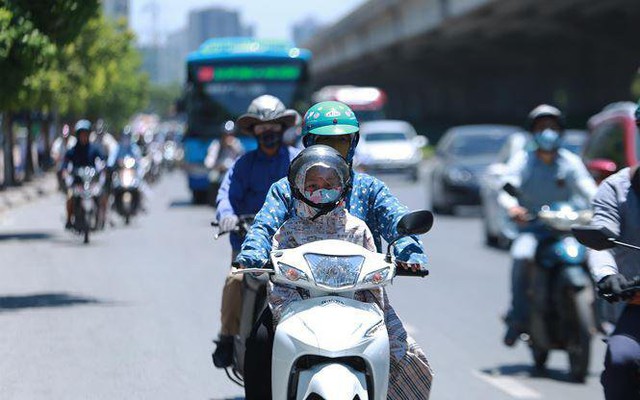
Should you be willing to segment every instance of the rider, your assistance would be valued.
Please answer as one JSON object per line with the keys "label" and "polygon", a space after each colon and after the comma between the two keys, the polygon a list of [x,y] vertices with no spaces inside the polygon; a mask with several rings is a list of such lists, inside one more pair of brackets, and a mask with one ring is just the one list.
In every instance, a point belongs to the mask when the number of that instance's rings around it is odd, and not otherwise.
{"label": "rider", "polygon": [[[640,276],[640,259],[634,251],[623,247],[619,247],[612,250],[597,251],[589,250],[589,263],[600,293],[612,295],[612,301],[627,301],[626,306],[616,325],[616,329],[607,341],[608,345],[605,360],[605,369],[601,377],[606,400],[614,400],[636,398],[640,392],[638,373],[640,365],[640,293],[631,299],[622,294],[622,289],[628,284],[628,280]],[[631,168],[626,168],[609,177],[602,182],[593,201],[594,215],[591,224],[595,226],[604,226],[617,236],[621,242],[640,245],[640,230],[638,226],[640,219],[640,167],[636,166]],[[636,123],[640,128],[640,103],[636,115]]]}
{"label": "rider", "polygon": [[[91,122],[85,119],[81,119],[76,124],[74,129],[77,139],[77,144],[66,152],[63,162],[60,167],[60,170],[65,176],[68,172],[68,167],[70,162],[74,169],[87,166],[96,168],[96,159],[106,160],[106,155],[102,152],[101,148],[90,142]],[[71,220],[73,213],[73,205],[71,191],[69,191],[66,204],[67,217],[65,227],[68,229],[72,228]],[[104,210],[101,209],[102,215],[104,215]]]}
{"label": "rider", "polygon": [[235,124],[231,121],[227,121],[222,128],[222,134],[219,141],[213,140],[207,151],[207,155],[203,164],[209,169],[213,169],[222,173],[226,172],[236,159],[243,155],[245,151],[239,139],[234,136]]}
{"label": "rider", "polygon": [[[408,211],[389,190],[383,182],[369,175],[352,171],[352,184],[345,197],[345,207],[354,216],[364,221],[370,229],[377,250],[382,252],[381,237],[390,242],[398,238],[397,223]],[[354,152],[359,140],[359,124],[353,111],[343,103],[331,101],[318,103],[310,108],[304,116],[302,135],[305,148],[317,144],[324,144],[337,150],[351,165]],[[246,268],[262,267],[269,260],[269,253],[272,249],[272,238],[276,231],[295,211],[291,187],[286,177],[271,186],[264,205],[256,217],[251,229],[242,245],[241,251],[236,259],[237,263]],[[269,325],[270,313],[263,313],[247,343],[244,376],[247,399],[263,398],[263,393],[270,393],[270,369],[264,365],[270,365],[271,339]],[[416,238],[401,238],[395,245],[396,257],[401,268],[419,269],[428,262],[421,241]]]}
{"label": "rider", "polygon": [[123,130],[120,137],[120,142],[119,140],[117,150],[115,153],[115,162],[117,162],[125,157],[129,156],[134,158],[138,163],[142,157],[142,152],[138,145],[134,142],[132,129],[128,124]]}
{"label": "rider", "polygon": [[91,141],[100,147],[102,152],[107,156],[108,162],[108,166],[112,167],[115,160],[115,156],[117,152],[118,144],[116,140],[113,135],[108,132],[106,125],[103,119],[98,119],[96,122],[95,130],[91,136]]}
{"label": "rider", "polygon": [[[253,100],[248,108],[247,113],[238,118],[237,123],[240,129],[255,136],[258,142],[258,148],[240,157],[228,171],[218,192],[217,201],[217,218],[221,232],[230,232],[230,240],[232,248],[232,261],[239,253],[242,238],[238,233],[232,232],[239,220],[238,215],[257,213],[262,205],[270,185],[286,175],[292,158],[299,152],[295,149],[283,145],[282,136],[284,131],[295,124],[297,112],[286,108],[278,98],[270,95],[263,95]],[[238,333],[242,303],[242,276],[229,274],[225,281],[222,298],[221,313],[221,327],[216,349],[213,356],[215,365],[220,368],[229,366],[232,362],[233,350],[233,336]]]}
{"label": "rider", "polygon": [[56,168],[59,188],[59,190],[63,191],[65,190],[65,186],[62,174],[61,166],[67,151],[75,145],[77,141],[75,137],[71,134],[71,130],[68,124],[64,124],[61,134],[53,142],[51,148],[50,155]]}
{"label": "rider", "polygon": [[560,148],[564,129],[564,119],[560,110],[552,106],[544,104],[533,109],[528,117],[528,127],[533,136],[534,149],[524,150],[513,158],[507,167],[505,180],[518,188],[519,194],[518,199],[503,191],[498,198],[499,203],[507,210],[509,216],[520,225],[520,233],[511,246],[511,255],[513,259],[511,288],[512,292],[511,308],[506,318],[508,328],[504,338],[505,345],[513,346],[520,334],[526,332],[528,319],[527,282],[527,265],[533,260],[537,246],[537,240],[528,223],[531,213],[535,213],[543,206],[552,202],[569,201],[586,206],[597,190],[595,183],[580,158],[567,150]]}
{"label": "rider", "polygon": [[[333,148],[322,145],[312,145],[304,150],[292,162],[288,176],[289,185],[293,188],[293,215],[278,229],[273,238],[273,249],[295,247],[315,241],[326,239],[337,239],[358,244],[373,252],[377,251],[372,233],[364,221],[350,214],[345,207],[345,196],[351,186],[351,172],[347,161]],[[387,399],[418,398],[428,398],[432,379],[432,373],[424,353],[408,334],[389,302],[386,292],[383,288],[355,292],[355,298],[359,301],[375,303],[384,311],[386,325],[390,341],[390,350],[391,362]],[[269,305],[276,324],[284,307],[292,302],[308,297],[309,293],[285,285],[269,283]]]}

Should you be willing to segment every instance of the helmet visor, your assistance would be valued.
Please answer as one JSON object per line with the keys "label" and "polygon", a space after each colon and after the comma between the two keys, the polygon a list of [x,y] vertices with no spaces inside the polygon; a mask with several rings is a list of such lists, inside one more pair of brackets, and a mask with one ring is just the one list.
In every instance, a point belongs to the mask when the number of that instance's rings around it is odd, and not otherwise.
{"label": "helmet visor", "polygon": [[346,185],[346,178],[339,169],[324,162],[320,161],[306,163],[301,167],[295,177],[295,182],[298,189],[306,199],[313,204],[320,206],[327,204],[332,204],[340,200]]}

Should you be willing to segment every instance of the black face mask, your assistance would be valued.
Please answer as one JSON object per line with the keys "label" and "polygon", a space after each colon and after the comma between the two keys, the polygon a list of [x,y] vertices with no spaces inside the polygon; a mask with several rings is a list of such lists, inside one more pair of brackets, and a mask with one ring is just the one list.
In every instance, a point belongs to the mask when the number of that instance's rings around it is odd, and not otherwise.
{"label": "black face mask", "polygon": [[282,134],[278,132],[268,131],[258,136],[258,142],[267,149],[271,149],[276,148],[280,146],[282,142]]}

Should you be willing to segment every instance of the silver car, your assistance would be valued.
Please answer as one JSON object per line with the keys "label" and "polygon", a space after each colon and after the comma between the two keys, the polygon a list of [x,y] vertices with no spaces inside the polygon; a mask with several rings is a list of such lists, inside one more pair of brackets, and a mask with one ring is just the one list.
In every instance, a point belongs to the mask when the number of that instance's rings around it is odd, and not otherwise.
{"label": "silver car", "polygon": [[356,149],[354,165],[358,170],[374,173],[379,172],[395,172],[408,173],[413,181],[417,181],[419,177],[419,167],[422,160],[422,149],[428,142],[426,137],[418,135],[412,125],[407,122],[398,120],[381,120],[362,123],[360,129],[360,141]]}

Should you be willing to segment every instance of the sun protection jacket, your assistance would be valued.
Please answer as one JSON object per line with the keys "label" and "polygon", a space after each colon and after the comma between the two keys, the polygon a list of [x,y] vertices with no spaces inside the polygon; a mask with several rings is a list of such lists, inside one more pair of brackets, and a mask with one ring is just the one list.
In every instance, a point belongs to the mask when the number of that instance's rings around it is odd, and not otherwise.
{"label": "sun protection jacket", "polygon": [[[346,195],[346,207],[350,214],[364,221],[372,232],[377,250],[382,251],[382,237],[389,243],[398,237],[396,226],[401,217],[408,213],[408,208],[401,204],[384,183],[370,175],[354,172],[352,188]],[[263,206],[256,216],[254,223],[243,244],[236,261],[248,268],[261,267],[268,261],[270,252],[272,248],[272,237],[281,225],[294,215],[294,203],[287,178],[283,178],[271,186]],[[399,260],[418,264],[427,265],[427,260],[422,243],[411,238],[403,238],[396,243],[396,255]]]}

